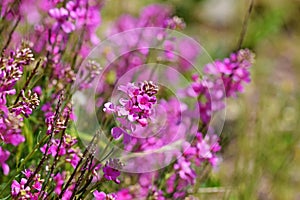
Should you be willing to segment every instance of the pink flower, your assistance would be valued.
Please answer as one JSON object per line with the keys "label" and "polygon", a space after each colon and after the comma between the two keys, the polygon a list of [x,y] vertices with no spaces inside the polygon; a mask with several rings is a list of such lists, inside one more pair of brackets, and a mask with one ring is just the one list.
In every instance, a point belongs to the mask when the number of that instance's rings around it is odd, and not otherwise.
{"label": "pink flower", "polygon": [[30,198],[30,188],[29,186],[25,187],[26,182],[27,184],[27,179],[23,178],[22,178],[20,182],[20,183],[15,180],[13,180],[11,187],[11,193],[13,197],[15,197],[19,195],[20,193],[20,197]]}
{"label": "pink flower", "polygon": [[56,184],[54,191],[55,193],[59,195],[61,193],[62,187],[64,183],[65,177],[65,172],[61,173],[57,173],[54,177],[54,181]]}
{"label": "pink flower", "polygon": [[116,111],[115,108],[114,104],[110,102],[108,102],[104,104],[104,106],[103,111],[107,113],[114,113]]}
{"label": "pink flower", "polygon": [[119,170],[117,169],[121,169],[123,165],[118,159],[109,159],[109,162],[108,160],[103,168],[104,176],[105,179],[114,181],[115,183],[119,184],[120,182],[121,181],[116,178],[121,174]]}
{"label": "pink flower", "polygon": [[75,186],[75,184],[72,184],[71,186],[67,188],[62,197],[62,200],[71,200],[72,194],[73,194],[73,190]]}
{"label": "pink flower", "polygon": [[114,139],[118,139],[119,137],[125,133],[126,133],[124,130],[119,127],[114,127],[113,129],[112,127],[111,133]]}
{"label": "pink flower", "polygon": [[161,4],[153,4],[144,8],[141,12],[140,16],[139,27],[148,27],[146,26],[153,27],[163,27],[165,23],[165,20],[168,19],[171,14],[171,9],[168,7]]}
{"label": "pink flower", "polygon": [[32,91],[38,95],[39,96],[43,95],[42,94],[42,90],[41,86],[37,86],[35,87],[34,87]]}
{"label": "pink flower", "polygon": [[216,154],[218,152],[221,150],[221,147],[218,142],[219,139],[217,135],[210,133],[206,135],[204,139],[203,138],[201,133],[197,133],[196,138],[197,138],[196,149],[196,159],[195,161],[197,165],[200,165],[205,160],[211,163],[212,166],[215,166],[217,164],[218,158]]}
{"label": "pink flower", "polygon": [[222,60],[217,60],[213,63],[205,65],[204,72],[208,75],[212,75],[221,76],[219,77],[223,80],[225,87],[226,95],[227,97],[236,96],[237,91],[238,92],[242,92],[243,90],[243,84],[245,83],[249,83],[251,79],[250,78],[249,68],[251,67],[254,62],[254,55],[250,50],[246,49],[242,49],[235,53],[232,53],[229,58],[226,58]]}
{"label": "pink flower", "polygon": [[100,192],[96,190],[93,192],[93,194],[95,198],[95,200],[114,200],[119,199],[116,194],[107,194],[103,192]]}
{"label": "pink flower", "polygon": [[69,33],[75,30],[75,26],[72,22],[68,21],[69,14],[68,10],[62,7],[63,8],[54,8],[50,10],[49,11],[49,15],[53,18],[57,20],[56,24],[54,26],[55,29],[61,26],[61,27],[65,33]]}
{"label": "pink flower", "polygon": [[145,118],[140,118],[142,119],[137,119],[138,123],[143,127],[146,127],[148,124],[148,120]]}
{"label": "pink flower", "polygon": [[77,168],[76,167],[80,160],[80,157],[76,154],[78,153],[73,153],[72,155],[71,153],[71,158],[66,159],[66,161],[70,163],[71,164],[73,168]]}
{"label": "pink flower", "polygon": [[134,199],[132,195],[129,190],[130,189],[124,189],[126,188],[119,190],[116,194],[118,199],[123,200],[130,200]]}
{"label": "pink flower", "polygon": [[183,157],[182,157],[177,160],[177,164],[174,165],[174,168],[178,173],[181,179],[183,179],[187,181],[191,184],[193,184],[195,183],[196,175],[195,171],[191,168],[191,162],[190,162]]}
{"label": "pink flower", "polygon": [[150,97],[146,94],[142,94],[144,95],[138,95],[137,98],[138,105],[140,109],[145,110],[150,110],[152,105],[150,102]]}
{"label": "pink flower", "polygon": [[42,183],[37,181],[37,182],[34,183],[32,187],[38,191],[41,191],[42,187]]}
{"label": "pink flower", "polygon": [[[116,106],[112,103],[108,102],[104,104],[104,108],[103,110],[107,113],[116,113],[118,116],[117,120],[122,124],[122,127],[115,127],[110,131],[115,139],[119,138],[122,134],[127,135],[125,130],[134,131],[135,129],[135,124],[131,122],[136,122],[143,127],[146,127],[151,118],[151,114],[153,113],[153,106],[157,101],[155,95],[158,91],[158,87],[150,81],[149,82],[145,81],[146,82],[140,83],[140,87],[136,87],[134,83],[129,83],[126,85],[121,85],[117,88],[126,94],[129,98],[119,98],[120,105]],[[127,117],[127,121],[123,119]],[[127,123],[129,120],[130,124]],[[125,136],[124,141],[125,143]]]}
{"label": "pink flower", "polygon": [[105,200],[106,198],[106,193],[102,192],[98,192],[96,189],[93,193],[93,194],[95,198],[95,200]]}
{"label": "pink flower", "polygon": [[32,171],[29,169],[25,169],[22,173],[24,174],[27,179],[32,175]]}
{"label": "pink flower", "polygon": [[8,175],[9,171],[10,171],[9,166],[5,163],[9,156],[10,156],[10,152],[6,150],[4,150],[1,146],[0,149],[0,164],[2,168],[4,175]]}

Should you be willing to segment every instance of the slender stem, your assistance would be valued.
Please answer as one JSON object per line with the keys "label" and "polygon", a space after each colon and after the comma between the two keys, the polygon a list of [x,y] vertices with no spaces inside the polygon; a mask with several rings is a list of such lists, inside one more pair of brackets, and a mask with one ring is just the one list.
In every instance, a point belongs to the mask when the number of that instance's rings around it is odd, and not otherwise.
{"label": "slender stem", "polygon": [[28,186],[31,182],[36,174],[40,171],[42,166],[47,159],[48,159],[48,155],[47,153],[50,147],[51,142],[51,138],[52,140],[54,134],[55,128],[58,118],[59,112],[62,102],[63,95],[64,93],[62,91],[56,108],[54,120],[51,131],[49,140],[46,148],[45,153],[42,158],[42,159],[39,163],[39,164],[34,172],[29,178],[25,186]]}
{"label": "slender stem", "polygon": [[250,2],[249,6],[248,11],[245,16],[243,23],[242,29],[240,35],[237,46],[237,50],[239,50],[242,46],[242,44],[244,40],[246,33],[248,25],[248,22],[250,18],[251,13],[253,9],[254,4],[254,0],[250,0]]}
{"label": "slender stem", "polygon": [[[87,23],[87,14],[88,12],[86,12],[84,18],[85,22],[83,26],[82,30],[79,37],[79,41],[77,47],[77,48],[74,52],[75,54],[73,60],[72,58],[71,68],[74,70],[76,63],[78,57],[79,51],[81,48],[83,43],[84,37],[86,31]],[[86,2],[85,9],[88,11],[89,7],[89,4],[87,3]]]}
{"label": "slender stem", "polygon": [[[54,169],[56,166],[59,159],[59,153],[61,146],[63,142],[63,138],[65,134],[66,129],[65,128],[62,132],[60,142],[57,149],[57,152],[55,156],[54,161],[51,167],[50,172],[49,172],[45,181],[41,190],[42,191],[39,196],[40,197],[42,197],[45,191],[44,190],[46,186],[48,183],[50,177],[54,170]],[[69,119],[69,114],[68,112],[64,125],[66,127],[68,123]],[[46,198],[46,200],[48,196],[52,194],[50,193],[48,193]]]}
{"label": "slender stem", "polygon": [[82,157],[79,161],[76,167],[73,172],[69,178],[67,182],[63,188],[59,196],[59,199],[61,199],[65,191],[66,191],[74,177],[77,171],[83,160],[83,158],[84,160],[87,154],[90,150],[91,146],[94,142],[95,138],[96,140],[97,133],[96,133],[93,138],[89,145],[84,152]]}
{"label": "slender stem", "polygon": [[[91,170],[94,158],[94,155],[91,155],[86,161],[84,165],[80,175],[77,181],[76,182],[71,198],[72,199],[74,198],[77,192],[77,189],[83,181],[83,184],[88,178],[89,177],[92,170]],[[85,172],[87,171],[87,175],[85,177]],[[86,168],[87,170],[85,170]]]}
{"label": "slender stem", "polygon": [[21,19],[21,17],[19,16],[15,24],[12,29],[8,35],[8,38],[4,46],[1,51],[2,54],[4,51],[5,51],[9,44],[12,38],[12,36],[19,23]]}

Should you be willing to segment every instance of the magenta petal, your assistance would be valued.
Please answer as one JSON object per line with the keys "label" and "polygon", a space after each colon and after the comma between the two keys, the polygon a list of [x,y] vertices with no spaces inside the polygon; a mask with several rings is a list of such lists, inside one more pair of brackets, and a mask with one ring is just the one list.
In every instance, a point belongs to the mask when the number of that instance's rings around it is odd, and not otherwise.
{"label": "magenta petal", "polygon": [[64,22],[61,26],[63,30],[65,33],[69,33],[75,30],[75,25],[70,22],[66,21],[67,22]]}
{"label": "magenta petal", "polygon": [[9,171],[10,171],[9,167],[6,163],[2,163],[2,167],[4,175],[8,175]]}
{"label": "magenta petal", "polygon": [[14,135],[9,135],[7,138],[7,143],[9,143],[15,146],[18,146],[19,144],[24,142],[25,141],[25,137],[23,135],[19,134],[12,134]]}
{"label": "magenta petal", "polygon": [[9,111],[8,110],[6,106],[4,105],[0,105],[0,110],[4,112],[2,113],[6,114],[4,115],[7,116]]}
{"label": "magenta petal", "polygon": [[147,126],[148,122],[147,119],[143,118],[141,119],[139,119],[137,120],[142,127],[143,127]]}
{"label": "magenta petal", "polygon": [[93,193],[94,196],[96,200],[105,200],[106,198],[106,194],[103,192],[98,192],[96,189]]}
{"label": "magenta petal", "polygon": [[125,131],[118,127],[114,127],[113,129],[112,127],[111,133],[114,139],[118,139],[124,132],[125,134]]}
{"label": "magenta petal", "polygon": [[11,186],[11,190],[12,196],[17,196],[19,194],[20,190],[20,184],[15,180],[14,179]]}
{"label": "magenta petal", "polygon": [[129,134],[125,133],[124,134],[123,143],[125,144],[129,144],[129,143],[131,140],[131,136]]}
{"label": "magenta petal", "polygon": [[54,9],[49,10],[49,15],[54,18],[56,18],[60,17],[60,13],[58,8],[54,8]]}

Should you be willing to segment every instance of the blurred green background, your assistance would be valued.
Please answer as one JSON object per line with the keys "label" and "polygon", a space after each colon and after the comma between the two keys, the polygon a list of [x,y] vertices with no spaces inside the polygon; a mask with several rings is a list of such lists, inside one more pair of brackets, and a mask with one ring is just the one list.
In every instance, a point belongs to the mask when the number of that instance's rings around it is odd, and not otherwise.
{"label": "blurred green background", "polygon": [[[249,48],[256,53],[256,62],[251,71],[253,81],[245,87],[245,93],[240,95],[238,99],[230,99],[227,103],[227,116],[222,136],[224,145],[223,152],[223,161],[218,169],[213,172],[205,188],[200,187],[196,195],[200,199],[232,199],[287,200],[300,199],[300,136],[299,132],[300,126],[300,94],[299,90],[300,60],[300,0],[254,0],[254,6],[249,19],[248,27],[242,47]],[[153,3],[163,3],[172,7],[177,15],[185,20],[188,28],[183,32],[197,39],[203,45],[213,58],[223,58],[236,49],[243,23],[244,17],[248,10],[250,0],[155,0],[132,0],[128,1],[120,0],[108,0],[103,9],[103,25],[99,32],[105,32],[108,25],[122,13],[130,13],[137,16],[143,6]]]}

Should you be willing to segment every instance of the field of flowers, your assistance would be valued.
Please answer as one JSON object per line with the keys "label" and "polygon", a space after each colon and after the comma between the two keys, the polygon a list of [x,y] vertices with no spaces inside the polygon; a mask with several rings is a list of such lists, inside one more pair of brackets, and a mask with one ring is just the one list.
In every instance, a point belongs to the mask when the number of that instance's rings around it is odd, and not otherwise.
{"label": "field of flowers", "polygon": [[0,8],[0,199],[93,199],[100,200],[115,199],[119,200],[144,199],[160,200],[175,199],[270,199],[287,200],[300,198],[299,107],[299,60],[300,27],[295,16],[299,15],[300,1],[260,0],[193,0],[189,1],[169,0],[130,0],[1,0]]}

